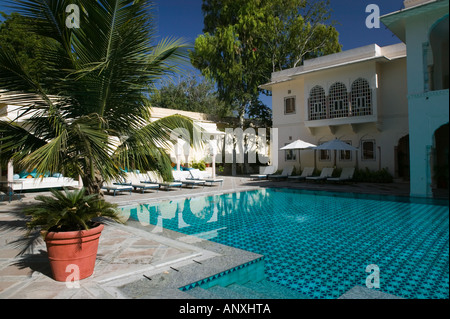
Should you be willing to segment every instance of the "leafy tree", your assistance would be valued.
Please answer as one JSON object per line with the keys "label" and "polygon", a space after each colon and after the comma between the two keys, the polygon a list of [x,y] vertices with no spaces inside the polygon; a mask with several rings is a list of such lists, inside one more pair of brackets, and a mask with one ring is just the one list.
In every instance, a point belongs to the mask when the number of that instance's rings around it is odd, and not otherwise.
{"label": "leafy tree", "polygon": [[268,2],[267,11],[274,13],[271,15],[267,15],[267,21],[262,36],[266,36],[271,41],[265,41],[267,47],[261,54],[265,54],[270,61],[272,66],[271,71],[274,72],[289,68],[293,68],[302,65],[304,60],[341,51],[341,46],[338,40],[339,35],[337,31],[334,27],[334,22],[330,21],[330,17],[329,0],[321,0],[317,1],[305,0],[275,0]]}
{"label": "leafy tree", "polygon": [[218,99],[218,95],[213,82],[204,79],[199,82],[195,76],[191,76],[184,78],[180,78],[178,82],[170,81],[165,81],[159,90],[156,91],[150,96],[149,101],[151,106],[155,107],[175,109],[196,112],[206,113],[221,118],[228,115],[229,111],[224,102]]}
{"label": "leafy tree", "polygon": [[338,42],[338,34],[334,27],[326,24],[329,20],[328,1],[286,0],[203,0],[204,24],[204,33],[195,40],[194,50],[190,52],[191,63],[201,71],[203,75],[216,81],[220,97],[238,111],[240,120],[240,126],[243,126],[245,114],[255,103],[260,92],[258,86],[269,81],[272,72],[283,69],[301,65],[304,59],[340,51],[341,47]]}
{"label": "leafy tree", "polygon": [[255,123],[256,125],[260,127],[264,127],[268,128],[272,127],[272,110],[267,106],[260,100],[256,98],[255,98],[249,106],[247,110],[247,114],[251,122]]}
{"label": "leafy tree", "polygon": [[[258,86],[263,73],[261,65],[263,61],[259,59],[254,49],[257,47],[256,40],[256,33],[262,28],[263,18],[257,15],[258,11],[255,1],[242,1],[228,1],[226,5],[219,1],[204,2],[203,9],[205,16],[205,33],[196,39],[194,49],[191,53],[191,63],[201,71],[203,75],[216,81],[220,97],[234,109],[239,111],[240,124],[242,128],[246,109],[258,94]],[[220,11],[216,16],[210,24],[209,21],[210,14],[214,14]],[[240,9],[238,4],[242,5]]]}
{"label": "leafy tree", "polygon": [[27,24],[27,19],[17,13],[13,13],[10,15],[0,12],[0,14],[4,20],[4,21],[0,23],[0,50],[5,50],[5,48],[14,52],[17,58],[21,63],[23,65],[24,71],[31,75],[32,77],[37,78],[42,70],[42,65],[37,57],[39,50],[43,45],[43,41],[41,37],[35,34],[28,33],[26,29],[22,26]]}
{"label": "leafy tree", "polygon": [[[122,174],[121,168],[158,171],[167,179],[171,174],[170,159],[161,146],[166,146],[173,128],[186,128],[192,133],[193,128],[192,121],[180,116],[173,116],[150,123],[150,108],[145,105],[148,88],[163,76],[176,71],[176,63],[187,57],[185,45],[177,39],[165,39],[158,43],[153,43],[155,36],[151,2],[146,0],[137,1],[133,0],[20,0],[12,3],[16,11],[26,18],[26,23],[20,23],[20,27],[32,34],[42,38],[44,45],[38,46],[36,55],[42,66],[39,77],[35,78],[26,70],[27,65],[9,45],[0,49],[0,87],[8,93],[2,92],[3,103],[20,105],[22,111],[16,121],[0,121],[0,151],[2,163],[12,160],[16,166],[31,169],[36,168],[39,173],[64,171],[67,167],[81,176],[88,193],[101,193],[102,182],[116,178]],[[67,28],[65,9],[71,3],[80,7],[80,28]]]}

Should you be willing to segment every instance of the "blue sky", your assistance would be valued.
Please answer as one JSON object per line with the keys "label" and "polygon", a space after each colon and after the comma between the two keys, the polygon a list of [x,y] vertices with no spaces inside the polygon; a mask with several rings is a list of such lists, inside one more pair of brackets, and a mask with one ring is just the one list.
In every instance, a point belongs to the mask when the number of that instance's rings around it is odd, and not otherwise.
{"label": "blue sky", "polygon": [[[382,15],[399,10],[403,7],[403,0],[331,0],[332,19],[337,22],[336,27],[340,34],[340,41],[343,46],[343,50],[351,49],[369,44],[376,43],[381,46],[392,44],[400,42],[382,23],[379,29],[368,29],[365,25],[365,20],[368,15],[365,11],[368,4],[377,4]],[[202,33],[203,25],[203,15],[201,10],[202,0],[154,0],[157,24],[160,37],[181,37],[192,43],[198,35]],[[9,11],[5,6],[5,0],[0,0],[0,11]]]}
{"label": "blue sky", "polygon": [[[376,43],[381,46],[392,44],[400,42],[382,23],[379,29],[368,29],[365,24],[366,17],[370,14],[365,12],[367,4],[377,4],[382,15],[399,10],[403,7],[403,0],[331,0],[332,17],[338,24],[336,26],[340,34],[340,41],[343,46],[343,50],[351,49],[369,44]],[[155,0],[159,34],[163,37],[171,36],[182,37],[193,43],[198,35],[202,33],[203,25],[203,15],[201,9],[202,0]]]}
{"label": "blue sky", "polygon": [[[374,28],[370,29],[366,27],[366,19],[369,13],[366,13],[366,7],[370,4],[374,4],[378,6],[382,15],[399,10],[403,7],[403,0],[331,0],[332,19],[336,21],[336,27],[340,35],[339,40],[343,46],[343,50],[347,50],[358,47],[375,43],[382,46],[398,43],[401,41],[395,36],[381,23],[379,28]],[[193,44],[197,36],[202,33],[203,25],[203,14],[201,8],[202,0],[154,0],[155,5],[156,21],[158,32],[160,38],[170,37],[183,38],[190,43]],[[4,7],[4,0],[0,0],[0,11],[7,11]],[[263,102],[271,106],[271,98],[264,98]]]}
{"label": "blue sky", "polygon": [[[340,35],[339,40],[343,46],[342,50],[347,50],[375,43],[382,46],[398,43],[401,41],[380,22],[380,28],[374,28],[370,29],[366,27],[366,19],[370,13],[366,13],[366,7],[370,4],[375,4],[379,7],[380,15],[382,15],[403,9],[403,0],[331,0],[330,4],[332,12],[332,20],[336,21],[336,27]],[[155,0],[156,8],[158,32],[160,37],[172,37],[183,38],[193,44],[197,35],[202,34],[203,24],[203,15],[201,10],[202,0]],[[260,96],[262,100],[266,105],[271,106],[271,97]]]}

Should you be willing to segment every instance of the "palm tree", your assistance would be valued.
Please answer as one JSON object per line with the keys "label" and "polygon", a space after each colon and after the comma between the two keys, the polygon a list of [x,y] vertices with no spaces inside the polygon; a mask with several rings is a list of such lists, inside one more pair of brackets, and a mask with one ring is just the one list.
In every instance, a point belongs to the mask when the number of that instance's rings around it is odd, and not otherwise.
{"label": "palm tree", "polygon": [[[183,128],[192,134],[194,123],[182,116],[172,116],[150,123],[150,110],[146,101],[149,90],[153,89],[155,82],[164,75],[178,71],[177,64],[186,58],[186,45],[179,39],[165,39],[154,45],[155,33],[150,0],[11,0],[12,8],[28,20],[24,28],[44,39],[45,45],[38,49],[38,56],[44,71],[38,76],[30,76],[15,54],[7,48],[0,48],[0,87],[5,103],[22,106],[19,116],[11,121],[0,121],[0,150],[2,163],[12,160],[15,166],[30,169],[36,168],[39,173],[71,170],[73,174],[81,177],[88,193],[100,193],[103,181],[117,178],[122,172],[121,168],[159,171],[163,177],[170,178],[170,160],[164,149],[174,128]],[[69,4],[76,4],[80,9],[80,28],[70,28],[66,26],[66,9]]]}

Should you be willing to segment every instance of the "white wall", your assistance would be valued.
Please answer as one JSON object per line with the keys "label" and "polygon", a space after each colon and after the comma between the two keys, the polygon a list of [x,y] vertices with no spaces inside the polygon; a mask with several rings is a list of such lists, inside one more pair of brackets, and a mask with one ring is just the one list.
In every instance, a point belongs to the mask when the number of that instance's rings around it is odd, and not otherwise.
{"label": "white wall", "polygon": [[[345,167],[352,167],[367,168],[374,170],[387,167],[393,176],[395,172],[395,148],[400,138],[408,134],[408,121],[406,91],[406,59],[402,58],[393,61],[380,63],[373,60],[310,73],[295,77],[289,81],[273,85],[272,94],[273,104],[273,126],[279,130],[279,147],[299,139],[315,144],[319,144],[337,138],[350,142],[354,146],[359,148],[362,140],[372,139],[376,140],[376,159],[363,161],[360,153],[353,152],[351,161],[341,161],[337,152],[336,166],[340,168]],[[373,100],[375,119],[368,123],[357,123],[357,117],[345,118],[348,124],[335,125],[339,120],[330,119],[322,120],[328,124],[315,127],[307,127],[306,123],[308,112],[306,107],[310,89],[316,85],[320,85],[324,88],[327,96],[331,85],[337,81],[345,83],[349,92],[353,81],[360,77],[365,78],[373,91]],[[319,168],[334,166],[334,154],[332,151],[330,161],[321,161],[317,153],[314,157],[314,150],[302,150],[300,154],[301,167],[312,166]],[[284,115],[284,98],[290,96],[296,96],[296,114]],[[278,151],[279,169],[289,165],[300,166],[298,151],[295,151],[297,157],[295,161],[285,161],[285,151]]]}
{"label": "white wall", "polygon": [[406,33],[406,41],[408,53],[407,63],[408,81],[409,119],[410,134],[411,188],[410,192],[411,196],[428,197],[432,196],[431,184],[432,176],[431,152],[433,145],[433,137],[434,133],[440,126],[449,122],[449,89],[429,92],[424,92],[423,44],[429,41],[429,33],[432,26],[442,17],[446,14],[448,15],[448,6],[447,11],[439,10],[407,19],[405,23]]}

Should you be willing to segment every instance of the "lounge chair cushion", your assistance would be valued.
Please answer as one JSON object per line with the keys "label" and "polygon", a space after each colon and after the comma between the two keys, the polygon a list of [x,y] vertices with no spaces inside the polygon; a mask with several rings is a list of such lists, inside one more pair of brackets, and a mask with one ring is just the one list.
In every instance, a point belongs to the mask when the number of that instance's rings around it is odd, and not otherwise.
{"label": "lounge chair cushion", "polygon": [[306,177],[307,180],[323,180],[331,177],[333,173],[334,169],[332,168],[323,168],[321,173],[320,176],[314,176]]}
{"label": "lounge chair cushion", "polygon": [[268,178],[287,178],[287,177],[292,175],[293,170],[293,166],[289,166],[284,168],[281,174],[269,175],[268,174]]}
{"label": "lounge chair cushion", "polygon": [[331,178],[327,178],[327,181],[342,181],[349,180],[353,179],[355,168],[351,167],[353,168],[344,168],[342,171],[340,176],[335,178],[329,177]]}
{"label": "lounge chair cushion", "polygon": [[313,167],[305,167],[303,170],[301,175],[293,176],[288,176],[289,179],[305,179],[307,177],[311,177],[313,175],[314,169]]}

